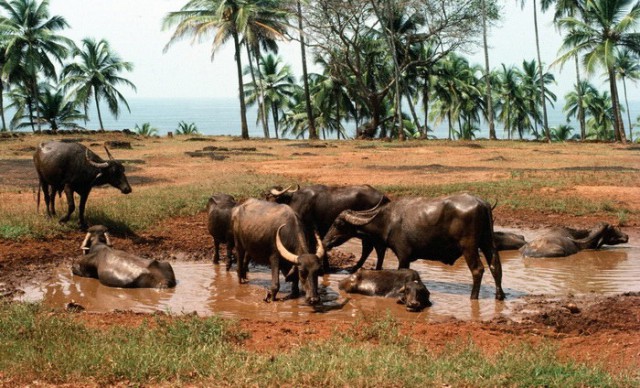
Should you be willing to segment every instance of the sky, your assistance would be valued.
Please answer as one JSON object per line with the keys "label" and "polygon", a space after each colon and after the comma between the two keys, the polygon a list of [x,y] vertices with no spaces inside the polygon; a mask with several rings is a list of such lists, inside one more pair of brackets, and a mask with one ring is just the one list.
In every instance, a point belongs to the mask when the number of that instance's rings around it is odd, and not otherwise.
{"label": "sky", "polygon": [[[222,98],[237,97],[237,76],[231,41],[217,52],[212,63],[211,58],[211,47],[209,43],[193,43],[188,39],[173,44],[166,53],[162,51],[172,35],[172,30],[162,30],[162,20],[168,12],[179,10],[188,0],[50,0],[50,14],[63,16],[71,26],[61,33],[78,43],[84,38],[106,39],[121,58],[134,64],[134,71],[122,75],[136,85],[137,93],[123,86],[121,90],[126,98]],[[530,60],[536,58],[532,1],[526,2],[524,10],[519,7],[520,1],[504,0],[504,17],[499,26],[493,28],[489,34],[491,67],[496,68],[503,64],[521,66],[523,59]],[[557,58],[562,39],[553,25],[551,11],[544,14],[538,13],[542,61],[548,66]],[[575,69],[572,62],[561,68],[555,67],[550,70],[555,75],[557,84],[550,88],[560,99],[571,89],[575,79]],[[301,75],[300,48],[296,42],[281,44],[280,54],[286,63],[290,64],[297,76]],[[482,50],[479,46],[476,51],[465,54],[472,63],[484,64]],[[594,76],[590,81],[602,90],[609,90],[602,76]],[[633,86],[628,94],[631,101],[639,89]]]}

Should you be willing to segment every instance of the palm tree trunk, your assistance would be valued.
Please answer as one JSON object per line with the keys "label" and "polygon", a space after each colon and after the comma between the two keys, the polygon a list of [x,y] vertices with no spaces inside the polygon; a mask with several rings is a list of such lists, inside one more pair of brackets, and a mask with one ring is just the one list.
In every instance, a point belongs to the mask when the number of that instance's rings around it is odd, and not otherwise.
{"label": "palm tree trunk", "polygon": [[247,123],[246,114],[246,105],[244,96],[244,92],[242,72],[241,56],[241,52],[238,34],[236,29],[234,25],[234,30],[232,34],[234,42],[235,54],[235,58],[237,67],[238,85],[239,97],[240,103],[241,125],[241,137],[246,140],[249,139],[248,127]]}
{"label": "palm tree trunk", "polygon": [[306,55],[305,42],[303,30],[302,17],[301,2],[297,0],[297,7],[298,25],[300,33],[301,58],[302,62],[303,78],[305,98],[307,117],[309,128],[309,139],[311,140],[318,139],[318,134],[315,125],[311,103],[308,79],[308,75],[306,59]]}
{"label": "palm tree trunk", "polygon": [[424,115],[425,119],[425,123],[424,130],[422,134],[426,140],[428,137],[428,120],[430,96],[429,93],[429,75],[426,71],[424,75],[425,81],[423,87],[423,91],[422,95]]}
{"label": "palm tree trunk", "polygon": [[415,105],[414,105],[410,95],[409,96],[408,90],[407,92],[405,87],[405,98],[407,99],[411,114],[415,125],[418,131],[421,127],[418,116],[415,109]]}
{"label": "palm tree trunk", "polygon": [[274,130],[276,139],[280,138],[279,137],[279,126],[278,122],[279,122],[278,108],[276,104],[274,103],[273,102],[271,107],[274,125]]}
{"label": "palm tree trunk", "polygon": [[97,89],[94,88],[94,97],[96,104],[97,111],[100,127],[99,129],[104,129],[104,127],[103,123],[100,109],[99,104],[98,94]]}
{"label": "palm tree trunk", "polygon": [[614,116],[614,128],[616,141],[619,141],[626,145],[626,137],[624,131],[624,125],[621,114],[620,110],[619,99],[616,82],[615,71],[612,66],[610,69],[608,69],[612,103],[613,110]]}
{"label": "palm tree trunk", "polygon": [[2,126],[1,130],[2,132],[7,131],[5,116],[4,103],[3,97],[4,91],[4,84],[1,78],[0,79],[0,114],[2,122]]}
{"label": "palm tree trunk", "polygon": [[625,102],[627,114],[629,129],[629,141],[633,143],[633,136],[632,131],[633,127],[631,121],[627,94],[626,81],[625,77],[622,78],[623,84],[623,88],[624,92]]}
{"label": "palm tree trunk", "polygon": [[581,135],[581,140],[585,140],[586,136],[586,132],[585,113],[583,105],[583,98],[582,93],[580,90],[581,81],[580,72],[579,59],[577,54],[575,57],[576,74],[578,90],[579,90],[578,97],[578,119],[580,127]]}
{"label": "palm tree trunk", "polygon": [[487,115],[489,127],[489,136],[491,140],[496,140],[497,138],[495,130],[494,116],[492,99],[492,95],[490,77],[490,70],[488,49],[487,30],[487,21],[486,0],[482,0],[483,34],[483,42],[485,65],[486,100]]}
{"label": "palm tree trunk", "polygon": [[540,49],[538,28],[537,17],[537,1],[533,0],[534,16],[534,22],[536,42],[539,75],[540,89],[541,94],[540,98],[543,111],[543,129],[545,133],[545,137],[547,142],[551,141],[549,128],[548,123],[548,118],[546,104],[545,91],[544,78],[543,65],[541,59]]}
{"label": "palm tree trunk", "polygon": [[[262,124],[263,129],[264,137],[268,139],[270,137],[269,132],[268,121],[266,115],[264,104],[264,91],[262,87],[262,82],[256,84],[255,69],[253,65],[251,51],[249,46],[247,43],[246,47],[252,80],[255,87],[259,94],[258,105],[259,116]],[[260,55],[256,52],[255,59],[256,63],[256,67],[258,71],[260,82],[262,79],[259,62]]]}

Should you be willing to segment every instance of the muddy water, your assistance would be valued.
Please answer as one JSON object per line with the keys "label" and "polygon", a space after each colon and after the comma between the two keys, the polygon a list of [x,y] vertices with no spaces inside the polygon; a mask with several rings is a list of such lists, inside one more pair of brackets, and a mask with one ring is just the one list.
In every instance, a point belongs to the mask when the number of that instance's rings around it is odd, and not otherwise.
{"label": "muddy water", "polygon": [[[178,283],[176,288],[167,290],[145,289],[122,289],[103,286],[97,280],[73,276],[68,267],[58,268],[42,283],[24,284],[23,300],[43,300],[46,305],[60,307],[73,300],[90,311],[101,312],[117,310],[130,310],[142,312],[164,311],[174,313],[190,313],[195,311],[200,315],[218,314],[226,317],[260,319],[322,319],[351,320],[362,313],[390,313],[400,319],[425,319],[436,321],[452,317],[467,320],[487,320],[499,316],[510,316],[524,296],[536,294],[563,296],[570,294],[610,294],[640,290],[640,246],[629,244],[596,251],[584,251],[568,258],[546,259],[522,259],[516,251],[501,251],[503,271],[503,286],[508,298],[502,302],[494,300],[495,286],[489,271],[485,270],[479,301],[470,301],[471,275],[462,258],[453,267],[420,259],[410,266],[418,271],[431,293],[432,306],[419,313],[409,313],[393,299],[346,294],[338,290],[338,282],[348,274],[330,274],[321,279],[321,297],[324,305],[317,310],[305,304],[303,298],[266,304],[262,301],[270,284],[270,269],[263,267],[250,267],[249,284],[239,286],[235,270],[228,272],[223,267],[207,263],[172,262]],[[358,242],[348,242],[339,249],[359,255],[360,246]],[[387,251],[384,268],[397,268],[397,261],[391,251]],[[281,280],[281,292],[277,295],[283,298],[290,290],[290,285]],[[364,267],[373,267],[376,259],[371,257]],[[525,234],[528,239],[533,236]]]}

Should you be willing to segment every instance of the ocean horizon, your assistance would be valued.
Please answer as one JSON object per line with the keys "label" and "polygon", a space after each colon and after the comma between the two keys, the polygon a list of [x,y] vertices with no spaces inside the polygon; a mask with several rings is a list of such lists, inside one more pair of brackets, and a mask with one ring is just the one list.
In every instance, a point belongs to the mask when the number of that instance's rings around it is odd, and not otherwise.
{"label": "ocean horizon", "polygon": [[[237,98],[129,98],[128,101],[131,111],[121,104],[121,113],[117,119],[109,112],[106,105],[101,105],[104,127],[108,130],[117,130],[128,129],[134,132],[136,125],[141,126],[146,122],[158,130],[158,135],[165,136],[169,132],[176,133],[180,122],[193,123],[197,126],[199,133],[205,135],[218,135],[241,136],[239,103]],[[253,138],[264,138],[264,132],[257,120],[257,110],[255,106],[247,107],[247,121],[249,129],[249,136]],[[552,107],[548,107],[548,119],[550,127],[555,127],[567,123],[565,115],[562,111],[563,101],[559,101]],[[88,129],[99,129],[99,123],[95,104],[91,104],[88,111],[89,120],[78,122],[79,126]],[[440,139],[446,139],[448,135],[447,122],[441,122],[430,135]],[[632,124],[640,115],[640,101],[630,101],[629,106]],[[489,138],[488,124],[482,122],[480,131],[476,133],[476,138]],[[351,138],[355,136],[355,123],[349,122],[344,124],[347,130],[347,136]],[[496,121],[496,132],[499,139],[507,138],[507,134]],[[573,134],[579,133],[579,126],[575,120],[568,123],[574,128]],[[629,132],[626,111],[622,113],[625,124],[625,133]],[[273,123],[269,122],[270,137],[274,139]],[[336,139],[335,134],[330,136],[326,134],[328,139]],[[6,116],[8,121],[11,113],[7,111]],[[636,134],[634,130],[634,140]]]}

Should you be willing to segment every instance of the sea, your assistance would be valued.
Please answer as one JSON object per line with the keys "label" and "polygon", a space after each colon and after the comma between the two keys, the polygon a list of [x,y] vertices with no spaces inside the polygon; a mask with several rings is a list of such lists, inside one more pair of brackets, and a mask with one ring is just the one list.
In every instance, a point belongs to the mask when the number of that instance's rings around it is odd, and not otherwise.
{"label": "sea", "polygon": [[[118,130],[127,129],[135,131],[136,124],[141,127],[145,122],[157,129],[157,134],[163,136],[170,132],[176,133],[180,122],[194,123],[197,127],[199,133],[205,135],[220,135],[241,136],[239,101],[235,98],[129,98],[128,102],[130,107],[130,113],[123,105],[121,114],[116,118],[109,113],[106,106],[101,106],[104,126],[106,130]],[[255,138],[264,137],[264,132],[257,118],[257,108],[253,106],[247,108],[247,119],[250,137]],[[563,102],[557,102],[554,107],[548,107],[548,116],[549,126],[553,128],[568,122],[562,110]],[[80,126],[89,129],[99,129],[99,123],[94,103],[89,108],[88,115],[90,119],[86,122],[77,122]],[[435,127],[431,135],[437,138],[444,139],[448,137],[447,123],[444,122]],[[632,124],[640,115],[640,101],[629,102]],[[475,138],[489,138],[488,124],[482,122],[480,131],[475,133]],[[349,138],[355,136],[355,125],[352,121],[344,123]],[[496,121],[496,131],[498,138],[507,138],[507,134]],[[579,126],[576,121],[568,123],[575,128],[573,134],[579,133]],[[628,135],[628,126],[626,112],[622,112],[625,123],[625,131]],[[326,134],[326,139],[335,139],[336,134]],[[634,131],[634,140],[640,133],[640,129]],[[273,137],[273,123],[269,124],[272,139]]]}

